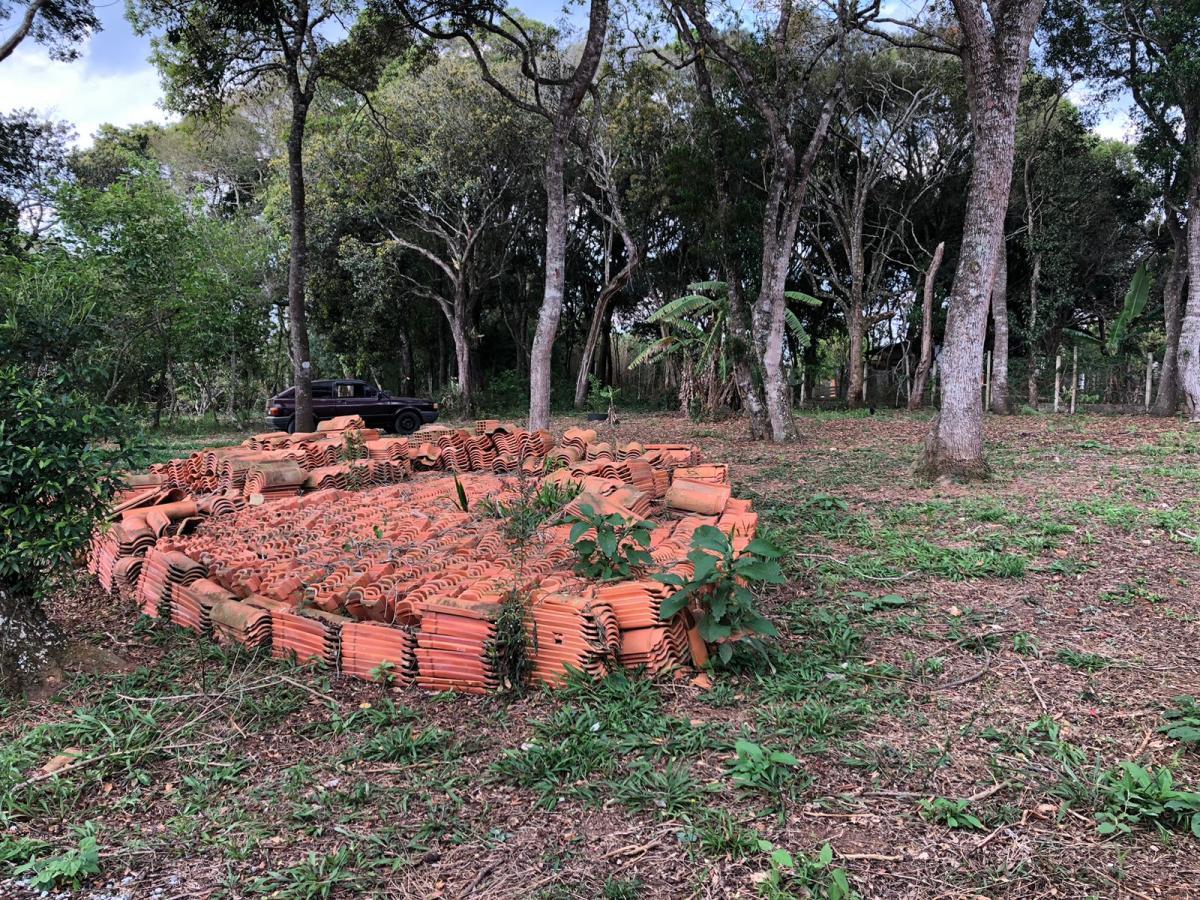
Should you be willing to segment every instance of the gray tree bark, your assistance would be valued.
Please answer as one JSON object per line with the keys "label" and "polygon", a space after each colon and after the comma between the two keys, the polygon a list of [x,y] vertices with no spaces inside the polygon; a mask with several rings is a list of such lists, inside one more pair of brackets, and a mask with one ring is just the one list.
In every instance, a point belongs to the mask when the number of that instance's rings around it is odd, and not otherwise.
{"label": "gray tree bark", "polygon": [[940,242],[937,246],[926,274],[923,287],[922,324],[920,356],[908,402],[909,411],[923,408],[923,395],[927,384],[933,361],[932,312],[935,280],[944,256],[945,242]]}
{"label": "gray tree bark", "polygon": [[312,374],[306,316],[305,295],[307,253],[306,232],[306,194],[303,164],[303,141],[310,98],[296,84],[291,89],[292,113],[287,141],[290,212],[288,288],[288,305],[290,329],[290,344],[295,392],[295,431],[300,432],[311,432],[314,427],[312,400]]}
{"label": "gray tree bark", "polygon": [[983,453],[983,418],[979,382],[990,297],[1011,182],[1020,81],[1027,62],[1031,38],[1045,0],[1019,0],[1000,6],[986,7],[982,0],[954,0],[954,6],[963,34],[962,58],[972,124],[974,153],[959,260],[951,294],[944,349],[941,360],[943,402],[925,444],[918,470],[931,476],[987,477],[988,469]]}
{"label": "gray tree bark", "polygon": [[1167,213],[1167,226],[1171,233],[1174,246],[1173,257],[1164,282],[1163,292],[1165,347],[1158,389],[1151,411],[1152,415],[1163,417],[1174,416],[1178,409],[1179,387],[1178,359],[1184,300],[1184,290],[1188,277],[1188,251],[1185,230],[1176,219],[1173,211],[1169,209]]}
{"label": "gray tree bark", "polygon": [[1009,343],[1009,326],[1007,306],[1007,258],[1004,238],[1002,233],[991,294],[991,314],[993,326],[993,349],[991,383],[991,412],[1004,415],[1010,412],[1008,369]]}
{"label": "gray tree bark", "polygon": [[1189,408],[1189,417],[1193,423],[1200,422],[1200,155],[1196,157],[1192,169],[1191,184],[1188,200],[1187,231],[1187,245],[1188,294],[1180,331],[1178,358],[1179,380]]}
{"label": "gray tree bark", "polygon": [[551,369],[553,346],[560,320],[564,296],[567,226],[567,203],[564,172],[567,147],[578,111],[599,67],[609,18],[608,0],[591,0],[588,32],[579,62],[564,87],[552,120],[551,137],[544,169],[544,186],[547,198],[545,269],[544,293],[530,353],[530,407],[528,427],[532,430],[548,429],[550,423]]}

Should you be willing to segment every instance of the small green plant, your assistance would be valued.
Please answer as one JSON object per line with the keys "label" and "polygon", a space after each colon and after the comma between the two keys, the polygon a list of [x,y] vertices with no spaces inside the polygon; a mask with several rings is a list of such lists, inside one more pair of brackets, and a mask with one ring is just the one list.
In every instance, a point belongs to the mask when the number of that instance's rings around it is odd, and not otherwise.
{"label": "small green plant", "polygon": [[523,689],[533,668],[533,642],[527,629],[528,607],[524,596],[515,590],[508,592],[500,605],[494,628],[494,636],[487,650],[490,662],[505,691],[519,691]]}
{"label": "small green plant", "polygon": [[828,900],[853,900],[858,896],[851,886],[846,872],[839,867],[831,868],[834,850],[826,843],[814,857],[802,857],[798,860],[786,849],[777,847],[765,839],[758,839],[757,844],[758,851],[769,854],[771,868],[762,881],[762,892],[769,897],[789,897],[796,896],[795,890],[803,890],[806,896]]}
{"label": "small green plant", "polygon": [[1015,653],[1024,656],[1036,656],[1040,655],[1038,643],[1035,637],[1028,632],[1020,631],[1013,635],[1012,646]]}
{"label": "small green plant", "polygon": [[483,515],[501,520],[506,538],[516,543],[526,542],[535,535],[544,522],[551,518],[580,492],[582,486],[576,480],[564,483],[544,482],[539,484],[532,479],[521,478],[518,496],[509,503],[486,497],[478,503],[478,509]]}
{"label": "small green plant", "polygon": [[744,791],[768,795],[778,800],[791,790],[801,762],[793,755],[783,751],[766,748],[756,743],[740,738],[735,743],[736,756],[726,762],[734,784]]}
{"label": "small green plant", "polygon": [[978,817],[969,811],[970,799],[952,799],[944,797],[933,797],[919,801],[921,817],[929,821],[938,823],[952,829],[983,829],[984,825]]}
{"label": "small green plant", "polygon": [[88,878],[100,873],[100,853],[96,836],[86,833],[80,840],[78,847],[68,850],[57,856],[31,859],[13,870],[13,875],[18,878],[26,877],[33,888],[44,891],[56,888],[79,889]]}
{"label": "small green plant", "polygon": [[[655,527],[652,522],[642,520],[630,522],[618,514],[599,515],[590,504],[584,503],[576,516],[568,520],[573,523],[569,538],[578,556],[574,571],[579,575],[596,580],[628,579],[654,561],[648,549],[650,545],[650,531]],[[594,532],[593,537],[584,537],[590,531]]]}
{"label": "small green plant", "polygon": [[727,640],[737,636],[766,656],[758,636],[772,636],[778,634],[776,627],[758,612],[752,586],[786,583],[777,559],[783,553],[766,540],[759,538],[751,541],[742,554],[735,556],[730,538],[716,527],[705,525],[695,531],[688,557],[695,569],[689,581],[673,573],[655,574],[654,579],[679,590],[661,605],[661,618],[667,620],[686,607],[692,598],[699,600],[703,611],[698,624],[701,637],[708,642],[723,641],[718,648],[718,659],[727,664],[733,656],[733,646]]}
{"label": "small green plant", "polygon": [[1200,749],[1200,705],[1194,697],[1183,695],[1175,698],[1176,707],[1164,711],[1164,717],[1168,722],[1158,729],[1163,732],[1169,737]]}
{"label": "small green plant", "polygon": [[469,512],[469,501],[465,489],[456,473],[453,478],[456,491],[456,501],[461,510],[464,512]]}
{"label": "small green plant", "polygon": [[1174,786],[1174,776],[1166,766],[1153,773],[1132,761],[1122,761],[1117,768],[1104,773],[1098,784],[1098,791],[1104,808],[1095,815],[1101,835],[1130,834],[1133,828],[1143,824],[1152,824],[1163,830],[1176,830],[1189,829],[1193,835],[1200,837],[1200,793],[1177,790]]}
{"label": "small green plant", "polygon": [[589,375],[588,404],[592,411],[598,413],[605,412],[608,417],[608,422],[612,422],[615,416],[615,401],[621,390],[610,385],[605,385],[594,375]]}

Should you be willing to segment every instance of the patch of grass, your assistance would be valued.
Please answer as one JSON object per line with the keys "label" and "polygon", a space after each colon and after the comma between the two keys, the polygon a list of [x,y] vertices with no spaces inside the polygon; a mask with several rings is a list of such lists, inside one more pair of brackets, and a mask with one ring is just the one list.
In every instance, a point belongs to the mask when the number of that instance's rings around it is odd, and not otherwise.
{"label": "patch of grass", "polygon": [[364,743],[351,748],[347,753],[347,759],[392,763],[403,763],[414,764],[449,758],[454,754],[454,747],[449,733],[436,727],[430,727],[419,730],[412,724],[406,723],[378,732]]}
{"label": "patch of grass", "polygon": [[1055,658],[1059,661],[1073,668],[1089,672],[1095,672],[1111,666],[1114,662],[1110,659],[1096,653],[1077,651],[1071,648],[1063,648],[1056,653]]}

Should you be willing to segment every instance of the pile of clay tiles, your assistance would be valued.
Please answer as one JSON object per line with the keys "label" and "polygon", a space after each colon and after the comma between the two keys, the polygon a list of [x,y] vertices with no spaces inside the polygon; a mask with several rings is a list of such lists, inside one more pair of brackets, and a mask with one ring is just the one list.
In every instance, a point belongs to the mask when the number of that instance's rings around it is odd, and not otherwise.
{"label": "pile of clay tiles", "polygon": [[[435,426],[407,438],[385,438],[351,419],[313,435],[260,435],[239,447],[203,452],[127,478],[128,489],[116,502],[111,523],[94,535],[89,563],[103,588],[135,603],[145,615],[207,635],[224,644],[265,648],[278,658],[328,666],[352,677],[480,694],[507,686],[501,661],[513,627],[524,630],[532,653],[532,677],[547,684],[560,684],[571,669],[599,677],[621,666],[658,673],[705,663],[708,651],[695,626],[697,608],[686,608],[664,622],[660,608],[674,590],[649,576],[663,571],[690,578],[692,535],[704,524],[726,532],[739,553],[754,536],[758,520],[748,501],[732,498],[727,467],[702,463],[695,448],[684,445],[603,442],[593,430],[570,429],[556,442],[549,432],[530,432],[489,419],[477,423],[474,433]],[[586,507],[633,521],[650,520],[653,568],[626,582],[592,582],[573,573],[572,515]],[[495,510],[515,503],[546,481],[575,495],[529,539],[515,544]],[[367,450],[345,463],[325,464],[324,442]]]}

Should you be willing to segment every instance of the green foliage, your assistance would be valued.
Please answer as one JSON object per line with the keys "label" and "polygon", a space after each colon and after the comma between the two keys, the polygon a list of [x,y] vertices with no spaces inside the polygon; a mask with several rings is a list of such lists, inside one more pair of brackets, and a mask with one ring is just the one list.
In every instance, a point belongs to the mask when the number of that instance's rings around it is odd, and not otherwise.
{"label": "green foliage", "polygon": [[778,633],[774,625],[758,612],[754,588],[767,584],[782,584],[786,580],[776,559],[783,553],[761,537],[751,541],[743,553],[735,557],[731,541],[720,529],[705,525],[695,531],[688,557],[693,565],[693,574],[688,581],[672,573],[655,574],[653,579],[678,589],[661,607],[661,616],[665,621],[684,608],[693,600],[698,601],[703,611],[698,623],[700,634],[706,642],[724,641],[718,649],[718,657],[724,664],[732,660],[733,648],[727,640],[736,636],[761,652],[763,647],[757,636],[773,636]]}
{"label": "green foliage", "polygon": [[827,900],[854,900],[858,895],[851,886],[846,872],[839,867],[832,867],[833,849],[826,843],[814,857],[802,857],[798,860],[787,850],[776,846],[764,839],[757,839],[757,847],[760,852],[767,853],[771,868],[762,886],[764,895],[772,898],[797,896],[796,891],[804,891],[802,895]]}
{"label": "green foliage", "polygon": [[513,589],[505,595],[494,623],[494,635],[487,649],[488,658],[502,688],[508,691],[518,691],[523,690],[534,667],[534,647],[527,627],[530,621],[526,597]]}
{"label": "green foliage", "polygon": [[[568,520],[572,525],[569,539],[578,557],[574,572],[582,576],[597,580],[628,579],[654,561],[648,550],[653,523],[647,520],[629,521],[619,514],[600,515],[590,504],[581,504],[578,514]],[[593,531],[591,538],[584,536]]]}
{"label": "green foliage", "polygon": [[33,888],[44,891],[59,888],[80,889],[87,879],[101,872],[99,844],[93,834],[86,834],[80,838],[78,846],[55,856],[32,859],[14,869],[12,873],[16,878],[27,878]]}
{"label": "green foliage", "polygon": [[1165,732],[1167,736],[1194,748],[1200,748],[1200,703],[1192,696],[1182,695],[1175,698],[1176,706],[1163,712],[1167,723],[1159,728],[1159,732]]}
{"label": "green foliage", "polygon": [[40,592],[59,568],[68,565],[88,540],[96,522],[106,513],[107,502],[119,484],[119,470],[131,462],[133,453],[126,440],[123,421],[116,410],[94,403],[89,397],[77,391],[70,377],[30,378],[12,366],[0,370],[0,488],[0,583],[30,597]]}
{"label": "green foliage", "polygon": [[505,536],[511,541],[521,544],[531,539],[542,525],[578,494],[582,488],[578,481],[569,481],[565,483],[545,482],[538,483],[531,479],[522,479],[518,497],[512,501],[504,502],[488,497],[479,501],[478,508],[481,514],[502,520]]}
{"label": "green foliage", "polygon": [[455,495],[456,503],[463,512],[469,512],[469,501],[464,486],[456,473],[453,477],[455,488]]}
{"label": "green foliage", "polygon": [[744,791],[766,795],[780,802],[786,793],[791,794],[801,762],[792,754],[781,750],[766,748],[756,743],[739,738],[734,745],[736,756],[726,763],[734,784]]}
{"label": "green foliage", "polygon": [[1165,766],[1154,773],[1133,762],[1122,761],[1117,768],[1104,773],[1099,782],[1098,788],[1103,807],[1096,815],[1099,833],[1103,835],[1128,834],[1139,825],[1153,825],[1166,830],[1189,830],[1195,837],[1200,837],[1200,793],[1175,789],[1172,772]]}
{"label": "green foliage", "polygon": [[1063,648],[1058,651],[1055,658],[1059,661],[1074,668],[1089,672],[1095,672],[1108,667],[1112,664],[1112,660],[1099,654],[1078,651],[1071,648]]}
{"label": "green foliage", "polygon": [[969,811],[971,801],[967,799],[952,799],[944,797],[932,797],[919,801],[920,812],[922,817],[929,821],[938,823],[952,829],[983,829],[984,825],[978,817]]}

